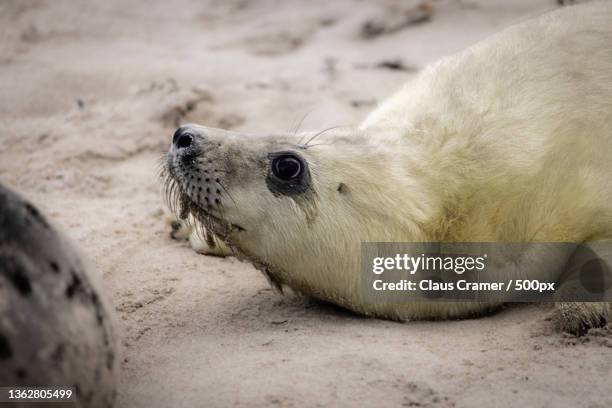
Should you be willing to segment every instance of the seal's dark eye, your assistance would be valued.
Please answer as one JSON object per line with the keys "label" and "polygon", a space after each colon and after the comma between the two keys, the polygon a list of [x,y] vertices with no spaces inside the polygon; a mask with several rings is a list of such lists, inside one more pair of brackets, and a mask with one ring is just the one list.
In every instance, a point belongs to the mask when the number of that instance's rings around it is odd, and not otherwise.
{"label": "seal's dark eye", "polygon": [[294,156],[290,155],[284,155],[274,159],[272,163],[272,170],[275,176],[282,180],[289,181],[297,178],[301,175],[303,167],[300,159]]}
{"label": "seal's dark eye", "polygon": [[278,196],[282,195],[287,196],[298,196],[308,191],[310,187],[310,175],[308,161],[296,152],[288,151],[281,151],[268,154],[269,166],[266,182],[267,187],[274,195]]}

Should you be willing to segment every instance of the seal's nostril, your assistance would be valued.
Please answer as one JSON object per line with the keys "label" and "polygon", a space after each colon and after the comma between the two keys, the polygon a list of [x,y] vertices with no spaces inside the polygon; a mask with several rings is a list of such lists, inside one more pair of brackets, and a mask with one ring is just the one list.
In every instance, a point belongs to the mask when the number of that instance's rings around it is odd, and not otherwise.
{"label": "seal's nostril", "polygon": [[193,135],[189,131],[187,126],[182,126],[177,128],[173,136],[172,142],[176,147],[181,148],[186,148],[190,146],[193,142]]}
{"label": "seal's nostril", "polygon": [[185,148],[189,147],[192,143],[193,139],[192,135],[188,133],[184,133],[179,136],[176,141],[176,146],[179,148]]}
{"label": "seal's nostril", "polygon": [[172,143],[175,144],[176,144],[178,138],[181,134],[185,133],[185,128],[183,127],[178,127],[174,133]]}

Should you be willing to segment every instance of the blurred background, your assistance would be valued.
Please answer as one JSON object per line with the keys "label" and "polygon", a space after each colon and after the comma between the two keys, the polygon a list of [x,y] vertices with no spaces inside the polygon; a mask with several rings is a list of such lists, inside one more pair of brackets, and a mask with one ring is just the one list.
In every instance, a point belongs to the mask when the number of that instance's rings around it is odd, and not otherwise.
{"label": "blurred background", "polygon": [[[557,0],[423,0],[419,1],[315,0],[213,0],[135,1],[0,0],[0,182],[29,198],[74,239],[95,264],[117,313],[124,353],[118,406],[327,406],[388,404],[398,406],[478,406],[494,398],[497,406],[586,406],[603,402],[602,389],[609,389],[610,362],[601,358],[600,349],[584,345],[565,350],[562,335],[539,336],[534,327],[546,317],[538,308],[523,307],[488,318],[463,322],[399,324],[365,319],[294,297],[275,294],[255,269],[232,258],[222,259],[197,255],[184,243],[170,240],[157,174],[158,164],[176,126],[189,122],[259,134],[359,124],[368,112],[432,61],[458,51],[511,24],[562,6]],[[563,369],[568,358],[582,363]]]}

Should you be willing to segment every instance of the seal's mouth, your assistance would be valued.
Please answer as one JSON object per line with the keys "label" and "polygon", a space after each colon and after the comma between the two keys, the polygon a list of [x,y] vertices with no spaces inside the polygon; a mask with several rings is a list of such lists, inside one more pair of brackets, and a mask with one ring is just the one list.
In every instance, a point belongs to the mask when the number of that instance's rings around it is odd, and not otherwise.
{"label": "seal's mouth", "polygon": [[203,207],[193,200],[185,190],[170,166],[164,166],[161,171],[160,177],[163,183],[165,200],[171,211],[177,215],[180,220],[187,220],[190,214],[208,230],[216,235],[226,243],[233,232],[247,231],[242,226],[232,223],[224,218],[222,209],[218,214]]}
{"label": "seal's mouth", "polygon": [[179,200],[178,215],[180,219],[184,220],[188,218],[189,214],[193,215],[193,217],[218,236],[226,240],[230,236],[232,232],[239,231],[245,231],[245,229],[238,224],[234,224],[213,214],[209,211],[207,211],[195,202],[185,193],[180,193]]}

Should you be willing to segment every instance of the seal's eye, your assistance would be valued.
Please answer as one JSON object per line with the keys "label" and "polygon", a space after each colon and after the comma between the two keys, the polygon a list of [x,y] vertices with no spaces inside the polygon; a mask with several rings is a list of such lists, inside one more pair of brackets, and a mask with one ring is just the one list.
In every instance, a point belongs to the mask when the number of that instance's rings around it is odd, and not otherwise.
{"label": "seal's eye", "polygon": [[296,196],[304,193],[310,189],[310,174],[307,160],[297,153],[290,151],[282,151],[268,154],[269,165],[266,179],[266,183],[270,191],[275,195],[279,195]]}
{"label": "seal's eye", "polygon": [[272,163],[272,170],[275,176],[282,180],[288,181],[295,179],[301,175],[302,169],[302,164],[299,158],[295,156],[287,154],[279,157],[275,158]]}

